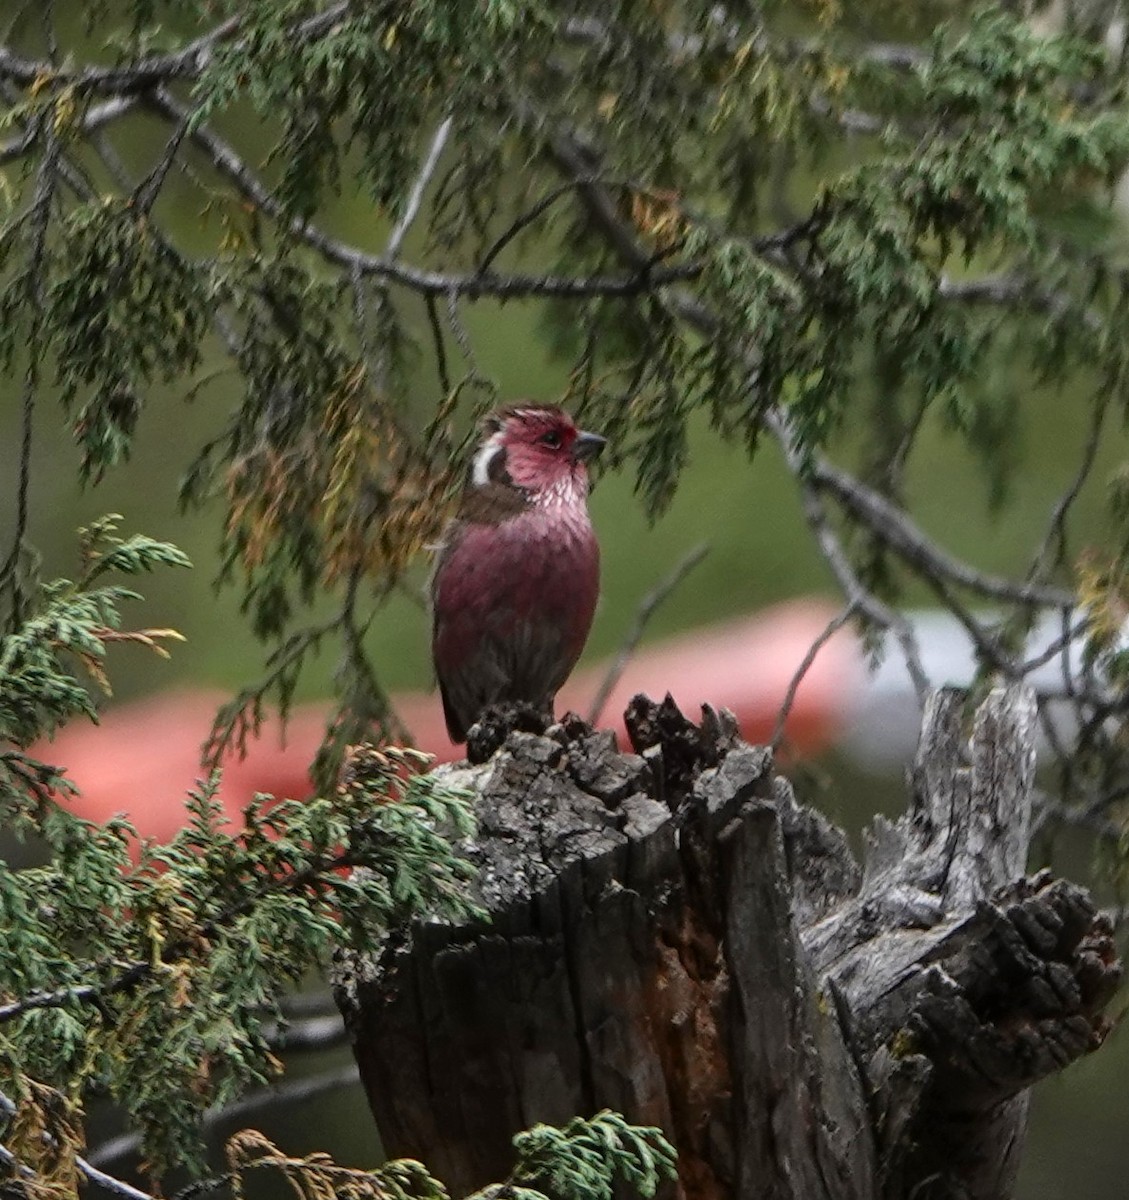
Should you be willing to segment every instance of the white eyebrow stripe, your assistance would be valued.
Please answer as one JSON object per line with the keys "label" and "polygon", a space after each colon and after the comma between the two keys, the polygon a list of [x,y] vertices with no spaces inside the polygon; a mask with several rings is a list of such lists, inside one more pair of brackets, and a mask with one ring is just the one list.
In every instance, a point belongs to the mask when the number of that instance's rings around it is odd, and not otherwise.
{"label": "white eyebrow stripe", "polygon": [[489,471],[491,464],[498,454],[503,451],[502,436],[500,431],[491,436],[475,455],[473,462],[471,479],[474,486],[479,487],[486,486],[490,481]]}

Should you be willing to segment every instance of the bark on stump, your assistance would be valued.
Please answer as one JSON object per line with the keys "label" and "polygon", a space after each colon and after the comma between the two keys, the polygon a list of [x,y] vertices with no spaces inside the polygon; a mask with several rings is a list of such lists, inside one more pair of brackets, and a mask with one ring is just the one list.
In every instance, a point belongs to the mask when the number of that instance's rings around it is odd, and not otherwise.
{"label": "bark on stump", "polygon": [[679,1190],[691,1200],[1007,1198],[1014,1188],[1030,1086],[1100,1044],[1108,1026],[1101,1013],[1121,977],[1110,928],[1083,888],[1044,873],[1024,877],[1031,813],[1034,705],[1027,690],[994,691],[977,712],[970,741],[962,729],[960,693],[937,692],[927,706],[908,810],[897,822],[874,820],[860,867],[841,833],[815,810],[799,805],[766,750],[741,743],[728,716],[705,710],[700,728],[673,708],[637,698],[628,713],[636,754],[619,754],[611,737],[569,719],[545,736],[513,732],[489,763],[441,769],[476,792],[481,829],[468,851],[480,867],[479,890],[491,920],[455,926],[427,920],[388,940],[379,954],[342,961],[335,985],[372,1110],[388,1154],[425,1159],[458,1195],[508,1174],[515,1131],[609,1108],[665,1130],[679,1150]]}

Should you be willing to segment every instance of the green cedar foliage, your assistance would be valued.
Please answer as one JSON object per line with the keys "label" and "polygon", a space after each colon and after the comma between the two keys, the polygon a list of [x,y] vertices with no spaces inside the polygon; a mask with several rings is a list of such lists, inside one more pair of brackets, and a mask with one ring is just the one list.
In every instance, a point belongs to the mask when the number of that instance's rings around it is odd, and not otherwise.
{"label": "green cedar foliage", "polygon": [[[83,1175],[83,1105],[92,1090],[114,1099],[140,1131],[147,1169],[158,1178],[173,1167],[205,1171],[200,1126],[204,1113],[275,1077],[283,1069],[268,1036],[282,1021],[280,998],[341,947],[373,948],[385,931],[422,913],[456,919],[477,913],[466,891],[473,872],[451,845],[474,830],[469,797],[421,772],[428,758],[409,750],[350,746],[333,792],[301,802],[258,796],[232,830],[217,799],[218,771],[187,795],[185,828],[166,846],[141,841],[123,818],[98,825],[79,819],[57,802],[74,789],[61,772],[25,752],[75,715],[98,719],[81,672],[97,687],[108,688],[104,664],[108,644],[124,640],[157,650],[173,630],[122,630],[120,605],[140,596],[109,578],[189,563],[175,547],[140,536],[120,538],[114,516],[83,531],[79,579],[43,585],[20,626],[0,640],[0,744],[13,747],[0,753],[0,828],[22,840],[36,839],[47,860],[42,865],[0,869],[0,1172],[26,1172],[43,1195],[73,1195]],[[556,1130],[542,1126],[516,1139],[517,1166],[507,1187],[567,1200],[608,1197],[618,1176],[648,1197],[673,1170],[673,1152],[657,1130],[630,1126],[612,1113]],[[379,1200],[446,1197],[445,1188],[418,1163],[394,1162],[371,1173],[340,1167],[322,1155],[290,1159],[254,1131],[244,1131],[227,1144],[228,1176],[219,1181],[241,1196],[245,1175],[268,1168],[283,1176],[299,1196],[331,1194],[337,1188]]]}
{"label": "green cedar foliage", "polygon": [[[675,1177],[673,1152],[658,1128],[631,1126],[615,1114],[604,1110],[590,1119],[573,1119],[562,1129],[541,1125],[514,1138],[516,1164],[508,1179],[472,1194],[467,1200],[612,1200],[614,1183],[626,1183],[647,1200],[654,1195],[660,1183]],[[282,1175],[300,1200],[344,1194],[364,1200],[448,1200],[448,1192],[420,1163],[409,1160],[393,1161],[371,1173],[342,1168],[319,1154],[302,1159],[288,1158],[261,1135],[251,1130],[230,1140],[228,1150],[233,1195],[242,1197],[244,1179],[264,1168]]]}
{"label": "green cedar foliage", "polygon": [[[282,1022],[281,996],[342,947],[373,948],[384,931],[423,913],[457,919],[477,912],[466,894],[472,871],[451,845],[474,831],[468,796],[419,771],[428,758],[410,750],[350,747],[334,792],[302,802],[258,796],[232,830],[217,798],[218,772],[187,795],[185,828],[166,846],[140,842],[125,819],[97,825],[69,813],[57,800],[74,789],[57,770],[16,748],[0,753],[0,827],[21,839],[39,839],[48,862],[16,870],[0,862],[0,1174],[23,1175],[44,1195],[74,1194],[84,1173],[83,1103],[92,1090],[113,1098],[141,1131],[145,1163],[157,1179],[173,1167],[205,1171],[200,1123],[205,1113],[282,1072],[268,1033]],[[112,516],[83,532],[79,580],[47,583],[18,628],[0,640],[0,743],[25,748],[77,715],[98,719],[78,669],[104,689],[107,642],[127,640],[157,649],[175,630],[121,630],[120,605],[139,594],[106,579],[188,562],[175,547],[140,536],[121,539]],[[673,1152],[657,1129],[636,1128],[607,1112],[559,1130],[541,1126],[516,1139],[517,1166],[506,1188],[536,1199],[539,1185],[555,1200],[609,1199],[617,1176],[647,1197],[673,1172]],[[445,1199],[445,1188],[418,1163],[391,1163],[371,1172],[343,1168],[322,1155],[291,1159],[251,1129],[229,1140],[227,1187],[239,1197],[248,1173],[269,1168],[279,1173],[301,1197],[346,1192],[382,1200]]]}
{"label": "green cedar foliage", "polygon": [[371,946],[381,931],[422,911],[451,916],[473,911],[464,891],[471,870],[451,849],[451,840],[471,832],[467,798],[419,772],[426,759],[409,751],[353,749],[333,793],[303,802],[256,798],[237,829],[226,829],[214,775],[186,798],[187,825],[168,846],[142,844],[122,819],[97,826],[73,816],[53,799],[70,788],[55,769],[28,756],[25,748],[76,715],[97,716],[79,670],[104,687],[106,644],[123,640],[159,647],[168,630],[122,631],[119,606],[138,595],[109,579],[187,561],[174,547],[142,537],[118,538],[111,518],[84,532],[80,579],[47,584],[21,626],[0,641],[0,743],[17,747],[0,755],[0,826],[20,839],[37,838],[48,856],[46,864],[15,871],[0,863],[0,1037],[6,1078],[18,1102],[35,1079],[78,1105],[91,1082],[120,1102],[143,1130],[146,1152],[154,1168],[201,1162],[197,1125],[205,1107],[225,1102],[279,1070],[264,1033],[281,1018],[277,1005],[283,990],[326,962],[335,945]]}
{"label": "green cedar foliage", "polygon": [[674,1156],[656,1129],[632,1127],[614,1113],[605,1111],[590,1120],[575,1119],[562,1129],[541,1125],[513,1139],[518,1161],[510,1183],[527,1195],[538,1196],[537,1188],[560,1200],[612,1200],[614,1183],[620,1176],[644,1197],[651,1196],[660,1182],[674,1175]]}
{"label": "green cedar foliage", "polygon": [[174,630],[121,631],[120,604],[141,597],[135,591],[118,583],[105,582],[105,577],[114,574],[136,575],[161,566],[188,567],[188,560],[176,547],[138,535],[122,540],[115,535],[118,517],[112,515],[81,531],[81,566],[78,580],[57,580],[43,587],[34,612],[0,640],[0,738],[22,748],[53,731],[77,714],[97,719],[90,694],[67,668],[66,656],[81,663],[103,690],[109,691],[104,666],[108,643],[126,640],[147,645],[163,655],[159,640],[180,637]]}

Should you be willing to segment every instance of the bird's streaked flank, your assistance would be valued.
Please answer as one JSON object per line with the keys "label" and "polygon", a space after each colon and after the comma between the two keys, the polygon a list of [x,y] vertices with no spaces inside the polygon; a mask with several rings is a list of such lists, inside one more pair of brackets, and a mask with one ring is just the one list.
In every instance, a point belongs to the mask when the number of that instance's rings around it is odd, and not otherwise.
{"label": "bird's streaked flank", "polygon": [[448,731],[454,742],[465,742],[468,728],[492,705],[524,704],[551,715],[554,697],[578,661],[589,632],[599,591],[599,549],[587,510],[588,478],[586,463],[600,453],[606,439],[578,428],[570,416],[558,407],[522,404],[487,416],[458,510],[445,529],[431,585],[433,616],[433,655]]}

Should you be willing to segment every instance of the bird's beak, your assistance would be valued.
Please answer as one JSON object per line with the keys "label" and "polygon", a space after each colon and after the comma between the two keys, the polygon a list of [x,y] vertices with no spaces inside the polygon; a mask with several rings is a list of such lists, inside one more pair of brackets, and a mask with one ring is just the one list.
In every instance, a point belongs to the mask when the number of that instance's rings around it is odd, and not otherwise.
{"label": "bird's beak", "polygon": [[583,462],[596,458],[600,453],[606,444],[606,440],[603,436],[583,430],[578,432],[572,444],[571,451],[572,456],[575,461]]}

